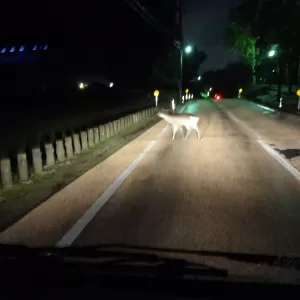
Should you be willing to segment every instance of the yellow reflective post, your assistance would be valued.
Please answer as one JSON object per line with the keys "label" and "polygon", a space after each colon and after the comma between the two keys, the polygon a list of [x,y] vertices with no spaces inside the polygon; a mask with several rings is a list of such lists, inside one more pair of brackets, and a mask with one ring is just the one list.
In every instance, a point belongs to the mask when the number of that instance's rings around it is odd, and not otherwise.
{"label": "yellow reflective post", "polygon": [[154,93],[155,98],[155,102],[156,108],[158,106],[158,102],[159,90],[155,90]]}
{"label": "yellow reflective post", "polygon": [[188,95],[189,89],[186,89],[185,92],[186,94],[185,99],[187,100],[188,99]]}
{"label": "yellow reflective post", "polygon": [[238,92],[238,98],[241,98],[241,94],[243,90],[241,87]]}
{"label": "yellow reflective post", "polygon": [[298,112],[300,109],[300,89],[298,89],[296,93],[298,97]]}

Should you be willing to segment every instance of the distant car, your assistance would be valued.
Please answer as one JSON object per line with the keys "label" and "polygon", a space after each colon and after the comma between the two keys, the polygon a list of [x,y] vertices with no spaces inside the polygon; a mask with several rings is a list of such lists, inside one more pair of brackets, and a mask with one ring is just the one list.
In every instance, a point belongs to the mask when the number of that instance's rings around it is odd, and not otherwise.
{"label": "distant car", "polygon": [[222,98],[221,94],[215,94],[215,97],[213,97],[217,100],[220,100]]}

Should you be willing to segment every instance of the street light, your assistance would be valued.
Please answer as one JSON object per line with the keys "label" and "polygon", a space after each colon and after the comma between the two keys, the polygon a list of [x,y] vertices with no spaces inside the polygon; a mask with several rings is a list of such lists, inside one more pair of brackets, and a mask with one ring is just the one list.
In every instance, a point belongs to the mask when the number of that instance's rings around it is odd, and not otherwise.
{"label": "street light", "polygon": [[274,57],[276,55],[276,51],[274,50],[270,50],[268,54],[269,57]]}
{"label": "street light", "polygon": [[192,47],[189,45],[185,47],[185,52],[188,54],[192,52]]}
{"label": "street light", "polygon": [[[277,56],[277,63],[279,71],[278,72],[278,77],[277,94],[277,101],[279,104],[280,106],[281,100],[281,84],[282,68],[280,58],[281,57],[280,52],[278,56],[277,54],[278,46],[279,45],[275,45],[268,53],[268,57],[270,58],[274,58],[272,57]],[[274,48],[275,46],[275,50]]]}
{"label": "street light", "polygon": [[186,54],[190,54],[191,53],[193,49],[191,45],[186,45],[188,46],[183,47],[183,42],[181,43],[180,52],[180,71],[179,88],[179,99],[183,98],[182,97],[182,81],[183,65],[183,57],[184,51]]}
{"label": "street light", "polygon": [[201,76],[198,76],[197,80],[198,79],[199,82],[201,80]]}

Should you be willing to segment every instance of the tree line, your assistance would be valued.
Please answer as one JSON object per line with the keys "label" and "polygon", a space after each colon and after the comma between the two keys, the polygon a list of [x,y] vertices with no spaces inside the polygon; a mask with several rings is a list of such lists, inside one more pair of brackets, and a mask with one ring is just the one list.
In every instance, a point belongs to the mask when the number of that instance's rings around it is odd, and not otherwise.
{"label": "tree line", "polygon": [[300,28],[299,24],[300,16],[300,1],[294,0],[247,0],[237,7],[232,9],[229,15],[229,25],[226,40],[229,46],[240,54],[251,69],[252,73],[252,84],[257,84],[257,75],[258,69],[265,65],[270,64],[270,60],[274,63],[278,81],[282,80],[283,74],[285,74],[286,82],[289,86],[289,90],[291,93],[293,84],[299,83],[300,53]]}
{"label": "tree line", "polygon": [[[165,49],[165,51],[160,53],[156,58],[153,63],[152,72],[152,80],[153,84],[157,84],[160,86],[177,88],[178,84],[180,68],[180,53],[179,49],[171,45]],[[201,51],[195,46],[193,46],[192,53],[183,55],[183,68],[182,72],[183,84],[185,87],[193,78],[197,77],[198,70],[200,66],[207,58],[206,52]]]}

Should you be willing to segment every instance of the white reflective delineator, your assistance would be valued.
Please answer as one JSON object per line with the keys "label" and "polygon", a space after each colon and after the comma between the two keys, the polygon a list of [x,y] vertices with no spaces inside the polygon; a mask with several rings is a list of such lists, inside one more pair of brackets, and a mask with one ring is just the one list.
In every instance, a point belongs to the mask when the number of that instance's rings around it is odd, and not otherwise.
{"label": "white reflective delineator", "polygon": [[174,112],[176,107],[175,105],[175,101],[174,98],[171,102],[171,107]]}

